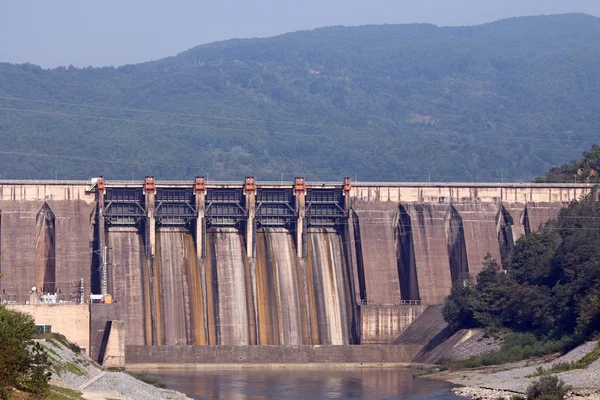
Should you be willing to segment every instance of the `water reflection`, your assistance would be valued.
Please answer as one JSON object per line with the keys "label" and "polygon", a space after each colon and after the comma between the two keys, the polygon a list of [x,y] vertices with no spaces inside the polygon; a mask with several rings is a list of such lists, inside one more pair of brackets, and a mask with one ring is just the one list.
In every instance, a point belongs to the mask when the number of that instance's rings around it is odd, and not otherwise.
{"label": "water reflection", "polygon": [[407,370],[386,369],[328,370],[324,369],[316,370],[291,369],[275,370],[267,369],[261,370],[247,370],[209,371],[177,370],[161,371],[157,373],[165,382],[169,388],[183,392],[195,399],[249,400],[270,399],[364,399],[370,400],[381,399],[463,399],[450,393],[452,386],[444,382],[412,378],[412,372]]}

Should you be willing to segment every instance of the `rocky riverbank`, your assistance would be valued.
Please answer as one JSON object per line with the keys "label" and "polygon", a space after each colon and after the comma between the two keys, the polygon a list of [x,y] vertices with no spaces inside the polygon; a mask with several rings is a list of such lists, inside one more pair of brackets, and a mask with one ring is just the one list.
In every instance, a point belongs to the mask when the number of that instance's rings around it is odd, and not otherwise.
{"label": "rocky riverbank", "polygon": [[113,399],[126,400],[146,400],[150,399],[165,400],[184,400],[189,399],[185,394],[166,389],[161,389],[141,381],[125,373],[103,371],[100,366],[84,354],[79,353],[66,342],[55,338],[39,339],[39,341],[46,349],[52,364],[52,373],[51,384],[59,387],[71,389],[77,394],[70,398],[81,398],[91,400]]}
{"label": "rocky riverbank", "polygon": [[[537,373],[539,368],[546,370],[558,364],[575,362],[579,360],[597,348],[599,342],[593,341],[579,346],[563,356],[555,358],[550,361],[546,358],[531,360],[472,370],[448,370],[429,375],[428,378],[445,380],[465,387],[456,389],[456,394],[478,400],[508,399],[517,394],[524,394],[527,388],[537,377],[530,376]],[[584,368],[554,374],[574,389],[569,398],[576,399],[600,399],[600,360],[596,360]]]}

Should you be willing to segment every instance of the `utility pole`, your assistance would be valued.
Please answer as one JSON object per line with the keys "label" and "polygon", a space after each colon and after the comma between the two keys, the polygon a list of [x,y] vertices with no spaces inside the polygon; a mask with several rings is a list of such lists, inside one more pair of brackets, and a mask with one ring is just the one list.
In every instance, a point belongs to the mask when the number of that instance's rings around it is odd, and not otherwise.
{"label": "utility pole", "polygon": [[102,255],[101,276],[101,291],[103,296],[107,296],[107,266],[106,262],[107,258],[107,246],[103,246],[105,247],[102,250]]}

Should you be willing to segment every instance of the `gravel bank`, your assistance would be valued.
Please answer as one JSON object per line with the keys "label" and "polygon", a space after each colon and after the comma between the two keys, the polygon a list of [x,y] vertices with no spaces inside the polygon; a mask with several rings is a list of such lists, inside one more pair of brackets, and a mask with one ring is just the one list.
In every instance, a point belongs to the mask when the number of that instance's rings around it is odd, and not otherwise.
{"label": "gravel bank", "polygon": [[153,399],[159,400],[180,399],[189,399],[184,394],[174,391],[156,388],[138,380],[124,373],[109,372],[86,388],[86,390],[99,391],[114,391],[128,398],[144,400]]}
{"label": "gravel bank", "polygon": [[505,399],[509,399],[517,393],[506,391],[473,387],[454,388],[453,391],[456,395],[467,397],[475,400],[490,400]]}
{"label": "gravel bank", "polygon": [[[512,396],[519,395],[518,393],[506,391],[474,387],[453,388],[453,392],[457,395],[462,396],[476,400],[510,400]],[[581,390],[579,391],[569,393],[566,398],[568,400],[600,400],[600,391],[590,390]]]}
{"label": "gravel bank", "polygon": [[77,354],[60,342],[53,339],[37,341],[46,349],[52,363],[52,376],[51,383],[61,386],[67,386],[77,388],[84,384],[98,375],[102,372],[100,366],[84,354]]}
{"label": "gravel bank", "polygon": [[[457,371],[450,372],[448,371],[437,374],[432,378],[445,380],[468,387],[459,389],[473,392],[472,397],[467,394],[462,394],[469,397],[478,399],[499,398],[503,396],[493,397],[493,392],[488,392],[481,388],[524,393],[531,382],[539,378],[527,378],[526,376],[535,373],[538,367],[549,368],[553,365],[560,363],[568,363],[579,360],[598,346],[598,342],[587,342],[568,353],[548,363],[525,361],[477,370]],[[574,370],[555,374],[579,393],[582,389],[600,390],[600,360],[597,360],[584,369]],[[574,396],[579,399],[598,397]],[[590,396],[597,396],[596,393]]]}
{"label": "gravel bank", "polygon": [[503,342],[503,338],[485,337],[483,330],[480,329],[471,331],[474,331],[471,337],[459,345],[450,350],[447,354],[444,355],[444,361],[451,361],[451,362],[464,360],[474,356],[477,356],[486,353],[499,350]]}
{"label": "gravel bank", "polygon": [[53,365],[51,383],[58,386],[66,387],[83,391],[84,398],[93,400],[108,398],[136,400],[166,400],[170,399],[177,400],[189,399],[184,394],[166,389],[160,389],[138,380],[127,374],[119,372],[104,372],[99,365],[84,354],[76,354],[68,347],[56,340],[38,340],[46,348]]}

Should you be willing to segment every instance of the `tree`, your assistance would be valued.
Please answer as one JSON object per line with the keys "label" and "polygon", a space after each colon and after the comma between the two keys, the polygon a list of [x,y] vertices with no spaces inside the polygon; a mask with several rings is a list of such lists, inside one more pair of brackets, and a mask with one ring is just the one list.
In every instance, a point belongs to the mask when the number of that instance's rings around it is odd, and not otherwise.
{"label": "tree", "polygon": [[20,388],[30,391],[36,400],[45,398],[48,390],[48,382],[50,378],[48,356],[40,344],[33,341],[35,330],[34,320],[31,315],[7,309],[0,305],[0,400],[11,399],[12,388]]}
{"label": "tree", "polygon": [[594,144],[589,151],[583,152],[581,159],[572,161],[571,164],[564,164],[558,167],[551,168],[549,172],[545,176],[536,178],[536,182],[600,182],[600,146]]}
{"label": "tree", "polygon": [[454,282],[451,289],[451,293],[445,301],[442,312],[444,319],[452,330],[456,330],[462,328],[469,328],[477,326],[474,316],[473,303],[475,296],[473,277],[469,276],[463,279],[459,279]]}
{"label": "tree", "polygon": [[561,400],[565,398],[570,388],[566,386],[564,381],[553,375],[548,376],[542,376],[540,379],[533,382],[529,385],[526,392],[527,400],[538,400],[542,399],[551,400]]}
{"label": "tree", "polygon": [[574,342],[588,338],[597,333],[600,326],[600,204],[598,192],[595,188],[591,193],[562,210],[556,220],[548,222],[539,232],[532,233],[518,240],[510,256],[510,261],[507,265],[508,271],[503,271],[489,255],[484,260],[484,267],[477,277],[477,284],[457,282],[446,301],[444,309],[444,317],[452,329],[478,327],[490,329],[504,328],[556,340],[569,337]]}

